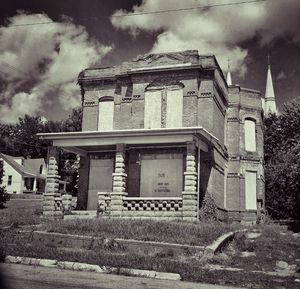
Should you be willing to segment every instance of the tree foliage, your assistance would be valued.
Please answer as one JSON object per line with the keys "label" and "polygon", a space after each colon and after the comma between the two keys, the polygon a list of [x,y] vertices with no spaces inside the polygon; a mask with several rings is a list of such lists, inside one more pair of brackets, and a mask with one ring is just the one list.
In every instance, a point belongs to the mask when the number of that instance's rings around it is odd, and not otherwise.
{"label": "tree foliage", "polygon": [[282,114],[278,116],[271,115],[265,119],[265,136],[264,140],[265,152],[265,169],[266,191],[266,206],[268,211],[272,218],[277,219],[300,219],[300,168],[300,99],[298,98],[290,103],[286,104]]}
{"label": "tree foliage", "polygon": [[35,158],[47,158],[47,148],[51,143],[48,141],[42,140],[35,134],[40,133],[64,132],[77,131],[81,131],[81,108],[73,109],[73,110],[66,120],[58,121],[43,121],[41,117],[37,116],[32,116],[26,115],[18,121],[15,125],[1,124],[0,122],[0,152],[2,152],[14,156],[19,156]]}
{"label": "tree foliage", "polygon": [[4,173],[3,167],[3,163],[4,162],[0,161],[0,209],[4,208],[5,207],[4,205],[9,199],[9,194],[7,194],[7,193],[4,186],[2,185],[2,181]]}
{"label": "tree foliage", "polygon": [[[40,139],[37,135],[37,133],[68,132],[81,130],[82,111],[80,107],[72,110],[72,112],[67,119],[60,121],[44,121],[40,116],[32,116],[26,115],[18,120],[20,121],[14,125],[0,123],[0,152],[13,156],[19,156],[35,158],[42,158],[47,159],[48,146],[52,145],[50,141]],[[62,162],[61,169],[62,176],[73,185],[77,172],[72,165],[65,165],[65,163],[72,164],[76,161],[76,156],[69,153],[62,152],[63,156],[61,158]]]}

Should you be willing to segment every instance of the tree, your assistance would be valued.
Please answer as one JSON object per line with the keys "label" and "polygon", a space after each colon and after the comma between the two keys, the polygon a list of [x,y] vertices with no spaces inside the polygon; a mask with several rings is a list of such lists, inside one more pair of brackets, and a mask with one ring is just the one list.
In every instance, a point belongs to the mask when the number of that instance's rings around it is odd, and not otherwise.
{"label": "tree", "polygon": [[3,205],[9,200],[9,194],[7,194],[7,193],[4,186],[2,185],[2,181],[4,173],[3,166],[3,161],[0,161],[0,209],[2,209],[6,206]]}
{"label": "tree", "polygon": [[62,122],[62,130],[60,131],[71,132],[81,131],[82,119],[82,108],[80,107],[72,110],[72,112],[66,120]]}
{"label": "tree", "polygon": [[[0,124],[0,152],[2,152],[14,156],[19,156],[35,158],[47,158],[47,151],[52,142],[40,139],[37,135],[37,133],[68,132],[77,131],[81,131],[82,112],[81,108],[72,109],[72,112],[67,119],[60,121],[44,121],[38,116],[32,116],[26,115],[22,118],[19,118],[18,124],[12,125]],[[62,162],[60,170],[61,176],[67,180],[69,184],[67,188],[75,194],[76,190],[75,186],[78,173],[78,168],[76,168],[76,155],[68,153],[62,152]],[[66,166],[64,162],[68,164]]]}
{"label": "tree", "polygon": [[41,117],[37,116],[32,116],[26,115],[18,121],[15,125],[0,124],[0,151],[13,156],[19,156],[35,158],[47,158],[47,147],[52,143],[46,140],[42,140],[35,134],[40,133],[64,132],[81,131],[81,126],[82,112],[81,108],[73,109],[73,110],[66,120],[58,121],[42,121]]}
{"label": "tree", "polygon": [[300,100],[299,98],[285,105],[282,116],[271,115],[265,119],[265,136],[264,140],[265,152],[265,169],[266,191],[266,208],[273,219],[300,219],[300,214],[299,210],[300,204],[300,123]]}

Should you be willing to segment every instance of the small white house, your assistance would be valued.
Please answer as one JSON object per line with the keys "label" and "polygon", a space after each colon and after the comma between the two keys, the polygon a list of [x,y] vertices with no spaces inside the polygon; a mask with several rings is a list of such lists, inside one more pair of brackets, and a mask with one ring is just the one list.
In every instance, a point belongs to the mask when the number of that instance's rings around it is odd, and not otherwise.
{"label": "small white house", "polygon": [[23,157],[15,157],[0,153],[0,161],[3,161],[4,177],[3,175],[2,184],[6,187],[6,191],[11,194],[34,193],[43,193],[45,190],[45,186],[47,170],[46,164],[43,158],[35,159],[26,159]]}

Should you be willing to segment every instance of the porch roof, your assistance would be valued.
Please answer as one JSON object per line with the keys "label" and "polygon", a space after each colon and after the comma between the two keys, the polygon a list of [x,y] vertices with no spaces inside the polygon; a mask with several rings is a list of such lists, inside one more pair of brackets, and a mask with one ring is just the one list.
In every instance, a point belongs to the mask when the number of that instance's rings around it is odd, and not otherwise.
{"label": "porch roof", "polygon": [[42,139],[53,140],[53,146],[57,146],[69,151],[80,155],[84,155],[90,151],[89,148],[101,147],[109,147],[121,143],[131,145],[172,144],[176,144],[195,141],[198,147],[205,151],[208,151],[209,146],[219,144],[218,139],[202,127],[185,127],[181,128],[167,128],[145,129],[112,130],[108,131],[94,131],[72,132],[48,133],[40,133],[36,135]]}

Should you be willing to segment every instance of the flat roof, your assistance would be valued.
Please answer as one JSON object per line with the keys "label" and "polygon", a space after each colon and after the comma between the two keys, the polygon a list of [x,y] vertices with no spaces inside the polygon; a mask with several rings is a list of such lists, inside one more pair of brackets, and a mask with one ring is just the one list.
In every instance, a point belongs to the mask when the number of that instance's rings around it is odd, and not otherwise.
{"label": "flat roof", "polygon": [[110,146],[122,143],[129,145],[154,144],[162,145],[163,144],[191,142],[196,140],[198,142],[198,146],[201,145],[206,151],[211,143],[215,146],[220,146],[219,140],[212,134],[202,127],[186,127],[182,128],[166,128],[144,129],[111,130],[109,131],[93,131],[71,132],[47,133],[40,133],[36,135],[42,139],[53,140],[53,146],[61,147],[78,154],[86,154],[87,152],[86,147],[98,146],[99,147]]}

